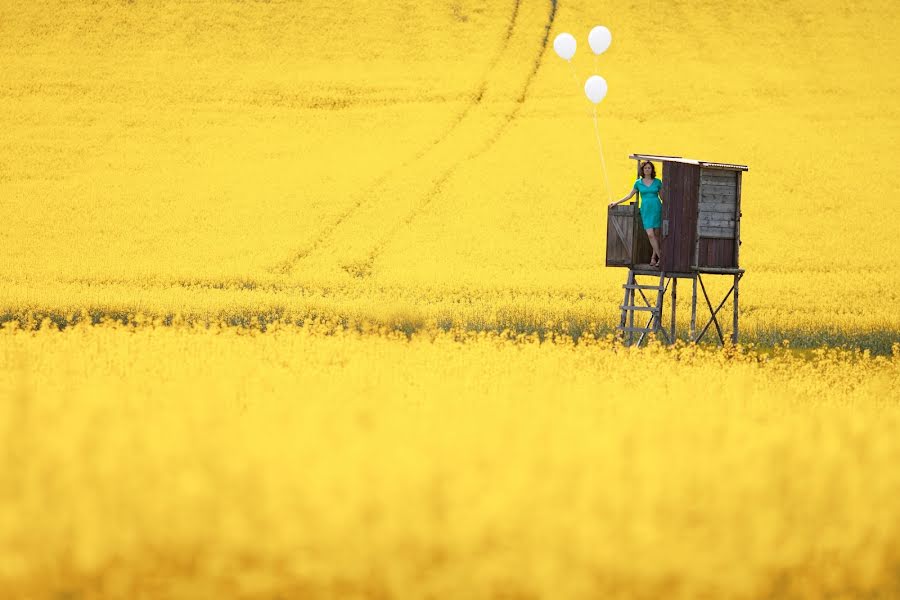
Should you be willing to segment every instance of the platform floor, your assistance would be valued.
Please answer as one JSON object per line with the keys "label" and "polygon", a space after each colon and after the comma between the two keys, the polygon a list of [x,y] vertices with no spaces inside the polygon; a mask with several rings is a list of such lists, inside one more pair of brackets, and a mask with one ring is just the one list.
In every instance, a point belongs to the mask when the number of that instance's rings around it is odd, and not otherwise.
{"label": "platform floor", "polygon": [[[632,269],[636,275],[654,275],[659,276],[661,271],[659,268],[650,266],[648,263],[643,263],[639,264],[635,264]],[[683,278],[694,278],[696,273],[690,272],[684,273],[676,272],[665,272],[666,277]]]}
{"label": "platform floor", "polygon": [[[741,275],[745,272],[743,269],[720,268],[706,267],[697,267],[688,272],[665,272],[666,278],[695,278],[697,273],[704,274]],[[652,267],[647,262],[633,265],[632,270],[638,275],[659,275],[660,269],[656,267]]]}

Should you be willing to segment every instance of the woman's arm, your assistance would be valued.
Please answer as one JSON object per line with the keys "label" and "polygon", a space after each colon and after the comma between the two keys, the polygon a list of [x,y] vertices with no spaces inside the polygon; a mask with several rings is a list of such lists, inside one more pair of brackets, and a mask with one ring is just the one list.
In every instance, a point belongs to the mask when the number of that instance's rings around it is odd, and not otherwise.
{"label": "woman's arm", "polygon": [[608,205],[609,207],[610,208],[626,201],[633,197],[637,192],[636,188],[632,188],[632,189],[629,194],[625,197],[615,202],[613,202]]}

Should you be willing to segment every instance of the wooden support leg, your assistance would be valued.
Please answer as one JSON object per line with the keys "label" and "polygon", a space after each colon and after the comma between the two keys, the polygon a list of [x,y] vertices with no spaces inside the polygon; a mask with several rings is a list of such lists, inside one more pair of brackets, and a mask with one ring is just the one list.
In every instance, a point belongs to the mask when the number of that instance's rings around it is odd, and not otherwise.
{"label": "wooden support leg", "polygon": [[667,344],[671,344],[674,340],[670,340],[666,329],[662,323],[663,300],[668,289],[669,284],[677,280],[674,278],[669,278],[667,283],[664,274],[661,274],[659,282],[659,287],[663,288],[658,293],[656,309],[654,314],[655,322],[654,331],[665,340]]}
{"label": "wooden support leg", "polygon": [[674,343],[675,339],[676,329],[676,311],[677,289],[677,278],[672,278],[671,319],[671,330],[670,343]]}
{"label": "wooden support leg", "polygon": [[[634,334],[633,330],[634,326],[634,315],[635,311],[633,309],[628,311],[628,340],[627,345],[631,346],[634,340]],[[635,298],[634,289],[627,290],[628,301],[627,305],[633,307]],[[636,277],[632,277],[632,282],[636,284]]]}
{"label": "wooden support leg", "polygon": [[[629,306],[629,295],[630,291],[627,286],[634,284],[634,278],[633,271],[629,270],[629,274],[627,279],[626,284],[623,301],[623,306]],[[623,308],[621,312],[620,319],[620,324],[621,328],[625,328],[627,324],[627,310]]]}
{"label": "wooden support leg", "polygon": [[658,293],[656,308],[657,308],[654,330],[657,332],[665,329],[662,320],[665,296],[665,291],[668,286],[665,282],[666,279],[664,273],[661,273],[659,282],[659,286],[664,288],[662,293]]}
{"label": "wooden support leg", "polygon": [[697,280],[700,275],[694,274],[692,288],[693,288],[691,314],[690,332],[691,342],[695,341],[696,327],[696,319],[697,297]]}
{"label": "wooden support leg", "polygon": [[742,275],[738,274],[735,274],[733,287],[734,291],[733,306],[733,322],[732,343],[736,344],[738,340],[739,291],[739,281]]}

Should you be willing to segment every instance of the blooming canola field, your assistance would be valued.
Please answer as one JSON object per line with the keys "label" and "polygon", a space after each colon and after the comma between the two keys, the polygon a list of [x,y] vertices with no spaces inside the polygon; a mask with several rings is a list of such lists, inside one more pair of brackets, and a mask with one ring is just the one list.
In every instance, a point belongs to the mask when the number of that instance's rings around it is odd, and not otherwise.
{"label": "blooming canola field", "polygon": [[[714,3],[593,7],[590,3],[512,2],[374,6],[367,3],[192,3],[184,5],[75,3],[41,6],[4,3],[2,56],[9,74],[0,99],[3,130],[1,188],[4,207],[0,309],[7,318],[49,313],[64,321],[80,309],[101,314],[287,314],[301,319],[312,314],[387,323],[386,305],[415,322],[516,328],[516,324],[575,321],[607,332],[617,321],[623,270],[604,267],[606,203],[627,193],[633,182],[632,152],[660,153],[749,164],[742,193],[742,332],[746,340],[880,343],[888,352],[900,324],[897,310],[896,227],[888,216],[897,206],[896,196],[875,183],[893,180],[897,169],[888,158],[897,147],[896,81],[870,66],[871,56],[896,52],[892,2],[849,8],[819,2],[797,3],[774,17],[765,5],[732,10]],[[591,72],[603,74],[611,87],[598,118],[611,189],[606,191],[589,106],[579,83]],[[595,60],[586,45],[586,30],[601,20],[615,33],[611,49]],[[569,65],[554,55],[548,41],[562,30],[576,33],[583,46]]]}
{"label": "blooming canola field", "polygon": [[[0,597],[301,597],[306,598],[891,597],[900,593],[900,480],[894,467],[900,457],[900,331],[897,209],[898,83],[881,65],[900,52],[896,3],[795,2],[739,6],[715,1],[604,5],[586,1],[268,2],[0,2],[0,215]],[[634,181],[634,151],[748,164],[742,183],[740,345],[624,348],[612,338],[627,270],[604,267],[606,204],[627,194]],[[608,80],[609,93],[597,109],[603,161],[582,82],[594,72]],[[599,58],[590,54],[586,33],[597,23],[609,27],[614,42]],[[580,44],[571,64],[553,54],[552,39],[567,30]],[[690,295],[679,289],[678,328],[686,332]],[[710,279],[719,298],[731,284]]]}

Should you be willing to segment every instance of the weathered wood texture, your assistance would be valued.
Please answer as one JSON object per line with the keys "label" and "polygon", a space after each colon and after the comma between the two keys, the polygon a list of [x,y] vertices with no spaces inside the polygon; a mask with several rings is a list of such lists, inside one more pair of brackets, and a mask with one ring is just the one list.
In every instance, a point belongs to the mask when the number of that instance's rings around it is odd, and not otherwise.
{"label": "weathered wood texture", "polygon": [[630,266],[632,262],[632,256],[634,240],[634,220],[635,204],[613,206],[608,209],[607,235],[606,246],[606,266]]}
{"label": "weathered wood texture", "polygon": [[634,248],[634,264],[648,264],[652,256],[652,247],[650,243],[649,238],[643,226],[643,222],[640,216],[640,211],[635,209],[634,232],[635,243]]}
{"label": "weathered wood texture", "polygon": [[697,225],[701,171],[700,166],[679,162],[665,161],[663,165],[663,217],[662,270],[668,272],[688,272],[693,262]]}
{"label": "weathered wood texture", "polygon": [[698,235],[703,236],[699,239],[709,238],[716,239],[734,239],[734,227],[724,227],[704,226],[698,233]]}
{"label": "weathered wood texture", "polygon": [[699,240],[698,260],[697,265],[701,267],[712,267],[731,268],[735,267],[735,239],[714,239],[701,237]]}
{"label": "weathered wood texture", "polygon": [[700,168],[700,196],[697,226],[697,236],[701,238],[710,238],[733,239],[737,236],[735,232],[737,216],[737,184],[738,178],[736,172],[720,169]]}
{"label": "weathered wood texture", "polygon": [[729,227],[733,228],[735,224],[735,220],[733,214],[719,213],[701,213],[698,218],[698,227]]}
{"label": "weathered wood texture", "polygon": [[733,197],[730,201],[726,200],[719,201],[701,198],[699,211],[701,214],[706,213],[723,213],[733,215],[735,214],[737,204]]}
{"label": "weathered wood texture", "polygon": [[606,249],[606,266],[614,266],[631,267],[636,264],[648,263],[652,255],[652,248],[643,226],[639,211],[636,203],[625,205],[619,205],[608,209]]}

